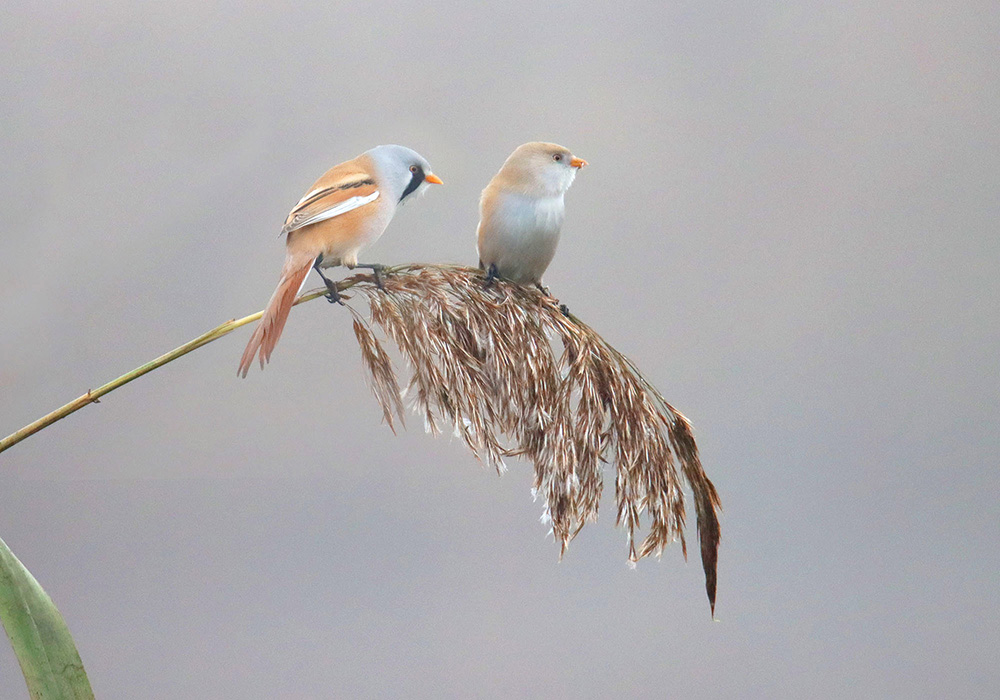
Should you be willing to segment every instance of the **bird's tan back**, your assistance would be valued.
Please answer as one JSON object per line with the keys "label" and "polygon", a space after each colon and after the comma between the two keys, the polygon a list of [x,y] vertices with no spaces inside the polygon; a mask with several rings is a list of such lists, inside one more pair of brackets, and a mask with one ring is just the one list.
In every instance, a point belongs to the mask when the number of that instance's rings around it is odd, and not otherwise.
{"label": "bird's tan back", "polygon": [[356,197],[366,199],[377,193],[378,188],[373,165],[366,155],[361,156],[333,167],[317,180],[288,215],[283,229],[287,234],[287,246],[290,254],[300,253],[314,258],[321,253],[332,263],[342,262],[352,264],[357,261],[350,253],[361,247],[370,231],[369,220],[377,213],[378,205],[377,199],[331,218],[296,229],[295,225]]}

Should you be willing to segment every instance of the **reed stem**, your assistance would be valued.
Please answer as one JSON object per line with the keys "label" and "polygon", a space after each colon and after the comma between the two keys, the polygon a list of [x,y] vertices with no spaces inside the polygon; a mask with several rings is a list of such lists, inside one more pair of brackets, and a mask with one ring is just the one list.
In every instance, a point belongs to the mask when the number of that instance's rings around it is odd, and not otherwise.
{"label": "reed stem", "polygon": [[[240,328],[257,320],[263,315],[263,310],[239,319],[233,319],[223,323],[167,353],[160,356],[95,389],[89,390],[84,394],[0,440],[0,454],[23,440],[92,403],[98,403],[100,398],[124,385]],[[357,275],[337,283],[338,291],[349,289],[362,281],[368,281],[369,275]],[[324,289],[311,291],[302,295],[295,301],[295,305],[310,301],[326,295],[328,291]],[[392,272],[401,268],[389,267],[383,272]]]}

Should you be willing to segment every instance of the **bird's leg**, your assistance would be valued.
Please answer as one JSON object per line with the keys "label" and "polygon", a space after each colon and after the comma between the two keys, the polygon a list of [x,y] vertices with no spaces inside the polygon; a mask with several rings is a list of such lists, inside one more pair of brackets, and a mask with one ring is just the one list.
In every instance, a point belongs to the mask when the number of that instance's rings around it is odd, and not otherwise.
{"label": "bird's leg", "polygon": [[323,258],[322,254],[320,254],[314,263],[313,268],[323,280],[328,290],[328,293],[326,297],[329,303],[337,303],[341,305],[345,305],[335,284],[330,279],[325,276],[320,267],[320,264]]}
{"label": "bird's leg", "polygon": [[373,274],[376,285],[380,290],[385,291],[385,288],[383,282],[382,273],[385,269],[385,265],[376,263],[367,264],[365,263],[358,263],[353,266],[355,267],[372,269]]}
{"label": "bird's leg", "polygon": [[535,282],[534,285],[543,295],[547,297],[551,297],[551,294],[549,288],[543,285],[539,282]]}
{"label": "bird's leg", "polygon": [[[558,303],[559,300],[552,296],[549,288],[543,285],[539,282],[535,282],[534,285],[544,296],[553,301]],[[571,316],[568,308],[565,304],[560,303],[558,307],[561,313],[568,318]]]}
{"label": "bird's leg", "polygon": [[495,263],[491,263],[489,266],[484,286],[484,288],[490,288],[497,279],[499,279],[499,275],[497,266]]}

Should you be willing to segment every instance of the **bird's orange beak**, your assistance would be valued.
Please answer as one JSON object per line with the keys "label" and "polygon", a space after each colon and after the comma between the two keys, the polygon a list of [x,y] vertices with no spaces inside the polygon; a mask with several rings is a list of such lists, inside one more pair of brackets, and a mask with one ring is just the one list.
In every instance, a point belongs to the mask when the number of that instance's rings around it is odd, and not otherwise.
{"label": "bird's orange beak", "polygon": [[570,163],[571,166],[578,169],[588,165],[588,162],[585,160],[577,157],[573,157]]}
{"label": "bird's orange beak", "polygon": [[443,184],[443,181],[437,176],[432,173],[425,176],[425,181],[430,183],[437,184]]}

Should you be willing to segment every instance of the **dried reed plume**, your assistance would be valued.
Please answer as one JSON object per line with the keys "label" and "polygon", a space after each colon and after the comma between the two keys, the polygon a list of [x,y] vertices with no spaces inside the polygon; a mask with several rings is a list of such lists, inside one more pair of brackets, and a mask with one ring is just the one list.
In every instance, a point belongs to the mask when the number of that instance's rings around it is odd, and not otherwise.
{"label": "dried reed plume", "polygon": [[[504,456],[523,457],[534,464],[534,493],[545,499],[544,516],[563,551],[588,520],[596,520],[603,486],[602,464],[615,464],[616,478],[617,523],[627,529],[630,561],[661,552],[668,543],[679,538],[686,558],[683,477],[693,493],[707,592],[714,615],[717,555],[720,533],[717,492],[702,467],[689,421],[669,404],[630,361],[579,320],[562,312],[557,302],[534,289],[500,281],[487,288],[481,271],[454,266],[408,265],[392,269],[379,290],[365,274],[344,281],[368,298],[372,322],[397,345],[411,372],[406,391],[402,393],[389,355],[368,323],[354,311],[354,328],[374,393],[391,428],[403,414],[402,395],[408,396],[432,433],[452,428],[479,459],[502,471]],[[647,536],[637,548],[634,537],[644,510],[651,520]]]}

